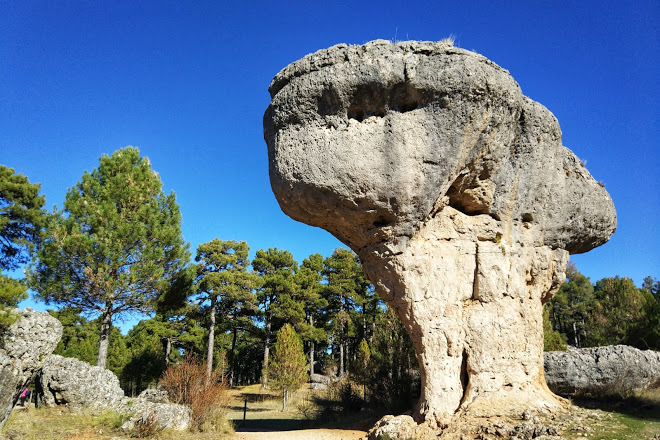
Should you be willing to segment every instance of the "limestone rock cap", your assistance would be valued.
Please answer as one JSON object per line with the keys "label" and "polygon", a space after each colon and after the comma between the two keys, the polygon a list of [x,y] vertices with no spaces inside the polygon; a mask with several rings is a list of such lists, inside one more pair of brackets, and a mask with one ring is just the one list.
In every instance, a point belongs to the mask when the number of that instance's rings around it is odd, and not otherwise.
{"label": "limestone rock cap", "polygon": [[358,252],[380,246],[397,253],[428,219],[449,206],[469,215],[487,215],[507,225],[514,235],[525,229],[531,230],[534,243],[581,254],[607,241],[616,228],[616,216],[612,200],[601,184],[594,180],[575,155],[561,144],[561,133],[557,120],[545,107],[524,96],[509,72],[478,54],[441,42],[392,42],[379,40],[359,46],[339,45],[310,54],[286,67],[273,80],[269,89],[272,99],[264,117],[264,132],[269,154],[270,183],[283,211],[296,220],[324,228]]}

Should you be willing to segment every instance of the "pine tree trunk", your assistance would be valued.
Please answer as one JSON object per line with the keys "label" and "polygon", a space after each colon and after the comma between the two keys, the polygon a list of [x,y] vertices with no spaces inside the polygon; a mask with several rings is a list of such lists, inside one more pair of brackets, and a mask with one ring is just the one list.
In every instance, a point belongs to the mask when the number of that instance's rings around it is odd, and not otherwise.
{"label": "pine tree trunk", "polygon": [[340,340],[339,349],[340,349],[339,354],[339,376],[342,377],[344,373],[344,345],[343,340]]}
{"label": "pine tree trunk", "polygon": [[[344,350],[345,346],[344,329],[344,321],[340,322],[339,339],[340,354],[339,365],[339,376],[343,378],[344,372]],[[342,313],[342,318],[343,320],[344,302],[344,297],[341,293],[340,300],[340,313]]]}
{"label": "pine tree trunk", "polygon": [[169,361],[171,352],[171,348],[172,344],[171,338],[167,337],[166,340],[165,360],[165,367],[167,368],[169,365]]}
{"label": "pine tree trunk", "polygon": [[269,350],[271,334],[271,323],[270,316],[267,315],[265,327],[265,333],[264,356],[262,372],[262,389],[267,389],[268,385],[268,372]]}
{"label": "pine tree trunk", "polygon": [[229,384],[229,388],[232,388],[234,384],[235,366],[235,349],[237,338],[237,329],[235,326],[233,329],[232,342],[230,354],[230,361]]}
{"label": "pine tree trunk", "polygon": [[112,323],[112,303],[108,302],[102,314],[101,327],[99,342],[97,361],[96,365],[105,368],[107,362],[109,342],[109,335]]}
{"label": "pine tree trunk", "polygon": [[[312,378],[311,377],[314,373],[314,355],[315,345],[313,340],[311,340],[310,343],[309,358],[310,356],[310,379]],[[310,314],[309,321],[310,327],[313,327],[313,318]]]}
{"label": "pine tree trunk", "polygon": [[211,296],[210,316],[209,331],[208,342],[207,355],[206,378],[207,383],[209,382],[211,377],[213,364],[214,340],[214,336],[216,320],[216,296]]}

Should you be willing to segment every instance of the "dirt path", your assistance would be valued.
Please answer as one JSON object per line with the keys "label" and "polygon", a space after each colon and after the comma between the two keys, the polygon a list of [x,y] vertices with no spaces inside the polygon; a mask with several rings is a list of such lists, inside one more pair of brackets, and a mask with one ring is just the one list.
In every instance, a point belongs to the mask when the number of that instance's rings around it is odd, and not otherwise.
{"label": "dirt path", "polygon": [[278,431],[260,432],[237,432],[232,438],[232,440],[321,440],[357,440],[366,436],[366,432],[362,431],[352,430],[326,429],[310,429],[308,430]]}

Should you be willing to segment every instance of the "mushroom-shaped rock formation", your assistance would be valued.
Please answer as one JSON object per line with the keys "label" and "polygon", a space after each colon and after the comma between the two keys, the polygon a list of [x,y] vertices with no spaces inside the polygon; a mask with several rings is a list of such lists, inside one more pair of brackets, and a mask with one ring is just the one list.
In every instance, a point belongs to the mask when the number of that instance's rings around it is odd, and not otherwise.
{"label": "mushroom-shaped rock formation", "polygon": [[447,43],[374,41],[361,46],[338,45],[307,56],[284,68],[269,85],[272,101],[263,118],[272,187],[283,211],[293,219],[328,230],[360,255],[366,273],[379,293],[398,314],[415,344],[422,380],[422,393],[415,418],[444,425],[456,414],[491,415],[558,407],[562,402],[549,391],[543,378],[542,305],[553,296],[565,277],[564,272],[569,253],[582,253],[606,242],[616,228],[616,215],[610,196],[561,142],[559,123],[545,107],[524,96],[508,72],[482,56]]}

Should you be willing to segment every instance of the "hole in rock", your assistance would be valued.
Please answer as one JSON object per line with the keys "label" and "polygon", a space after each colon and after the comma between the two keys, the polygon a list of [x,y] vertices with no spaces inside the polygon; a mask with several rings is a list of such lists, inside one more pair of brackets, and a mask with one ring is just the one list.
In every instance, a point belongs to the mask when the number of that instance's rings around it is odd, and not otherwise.
{"label": "hole in rock", "polygon": [[391,225],[392,223],[391,221],[384,218],[379,218],[379,219],[373,222],[373,226],[376,227],[383,227]]}
{"label": "hole in rock", "polygon": [[318,111],[320,115],[325,116],[335,115],[339,113],[342,107],[341,100],[337,92],[334,88],[328,88],[323,90],[321,97],[317,100]]}
{"label": "hole in rock", "polygon": [[351,100],[351,103],[347,110],[347,114],[348,118],[356,120],[360,122],[372,116],[384,117],[386,113],[386,104],[384,100],[384,93],[381,86],[377,84],[366,84],[358,87],[355,91]]}
{"label": "hole in rock", "polygon": [[468,353],[464,348],[462,355],[462,360],[460,374],[460,380],[462,391],[463,389],[461,400],[461,405],[458,407],[462,406],[463,402],[465,401],[469,384],[468,361]]}
{"label": "hole in rock", "polygon": [[449,199],[449,206],[467,215],[476,215],[488,213],[489,208],[485,202],[484,192],[478,191],[483,197],[477,197],[477,192],[473,191],[479,188],[479,182],[471,176],[467,175],[460,175],[451,186],[447,192],[447,196]]}
{"label": "hole in rock", "polygon": [[421,107],[424,103],[424,95],[421,90],[417,89],[408,83],[401,83],[396,85],[391,89],[389,99],[389,108],[396,111],[403,113],[411,111]]}
{"label": "hole in rock", "polygon": [[529,222],[533,221],[533,217],[532,214],[528,213],[524,213],[522,216],[522,221],[525,222]]}

